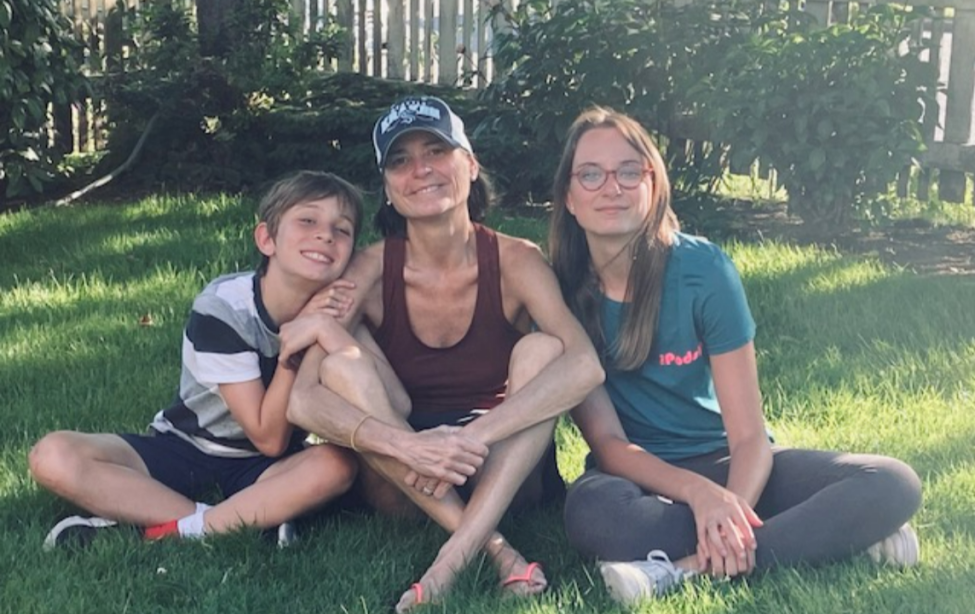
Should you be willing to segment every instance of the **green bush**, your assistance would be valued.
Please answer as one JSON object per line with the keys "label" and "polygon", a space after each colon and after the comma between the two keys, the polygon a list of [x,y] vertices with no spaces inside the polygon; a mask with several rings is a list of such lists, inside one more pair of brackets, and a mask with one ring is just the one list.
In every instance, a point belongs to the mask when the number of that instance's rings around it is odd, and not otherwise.
{"label": "green bush", "polygon": [[696,112],[697,104],[690,96],[732,49],[743,44],[762,13],[764,3],[745,0],[707,0],[680,7],[658,0],[564,0],[552,7],[548,0],[528,0],[512,12],[497,3],[492,10],[511,27],[497,36],[494,59],[501,72],[483,94],[491,110],[490,117],[478,126],[475,136],[488,160],[504,167],[509,196],[528,195],[547,197],[561,145],[568,126],[581,110],[593,104],[606,105],[634,116],[658,135],[669,162],[675,188],[688,191],[711,189],[722,171],[720,147],[711,147],[689,162],[676,144],[667,148],[673,122]]}
{"label": "green bush", "polygon": [[42,191],[45,184],[52,179],[58,153],[49,147],[47,134],[48,108],[51,104],[65,105],[78,99],[87,86],[77,61],[81,47],[71,36],[69,23],[62,17],[56,0],[0,0],[0,191],[8,198]]}
{"label": "green bush", "polygon": [[800,12],[771,22],[744,45],[731,51],[711,80],[710,100],[705,113],[719,138],[731,145],[736,165],[745,165],[760,157],[771,164],[789,195],[789,209],[808,223],[843,226],[856,217],[863,219],[882,214],[875,196],[884,193],[898,174],[924,147],[919,128],[925,105],[930,110],[936,85],[936,73],[918,60],[916,53],[898,54],[897,48],[905,39],[909,19],[918,16],[883,4],[860,14],[852,23],[819,28]]}
{"label": "green bush", "polygon": [[[470,125],[475,125],[485,115],[482,106],[461,90],[452,86],[423,84],[380,79],[354,73],[337,73],[321,76],[310,83],[308,94],[300,99],[274,105],[260,120],[260,131],[266,136],[267,150],[266,176],[272,177],[292,169],[310,167],[330,170],[368,189],[379,188],[379,178],[372,141],[372,131],[375,121],[397,99],[410,94],[434,95],[443,99]],[[475,150],[479,152],[479,144],[474,142]]]}
{"label": "green bush", "polygon": [[343,34],[340,28],[327,22],[310,34],[302,33],[295,19],[289,19],[289,0],[239,0],[225,31],[221,54],[203,57],[194,21],[187,9],[167,3],[145,3],[137,16],[133,35],[134,51],[117,72],[109,74],[100,85],[107,104],[111,134],[109,141],[110,154],[102,163],[107,169],[127,158],[152,117],[157,116],[157,123],[143,153],[143,163],[134,174],[140,182],[196,189],[236,189],[265,177],[269,144],[264,129],[266,115],[278,104],[305,96],[321,65],[336,57]]}

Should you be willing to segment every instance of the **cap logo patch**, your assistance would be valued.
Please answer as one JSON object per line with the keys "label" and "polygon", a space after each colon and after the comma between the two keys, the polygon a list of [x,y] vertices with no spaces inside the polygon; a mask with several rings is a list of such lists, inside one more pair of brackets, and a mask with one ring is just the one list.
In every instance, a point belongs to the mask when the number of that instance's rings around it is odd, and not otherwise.
{"label": "cap logo patch", "polygon": [[395,127],[401,124],[409,125],[418,120],[438,122],[442,116],[441,110],[437,107],[420,100],[410,100],[393,106],[382,120],[380,127],[380,133],[385,134]]}

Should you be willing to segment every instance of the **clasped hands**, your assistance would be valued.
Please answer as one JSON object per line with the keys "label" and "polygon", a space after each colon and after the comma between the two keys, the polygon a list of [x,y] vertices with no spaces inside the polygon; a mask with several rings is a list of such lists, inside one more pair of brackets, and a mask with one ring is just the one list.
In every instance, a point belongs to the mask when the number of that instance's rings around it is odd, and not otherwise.
{"label": "clasped hands", "polygon": [[444,497],[452,486],[462,486],[482,467],[489,452],[488,446],[465,434],[463,428],[455,426],[440,426],[435,428],[407,434],[404,439],[405,445],[400,445],[400,460],[411,469],[404,480],[407,485],[427,496],[432,496],[438,499]]}
{"label": "clasped hands", "polygon": [[751,573],[755,568],[757,542],[753,529],[762,526],[762,521],[746,500],[731,491],[712,483],[712,487],[689,503],[694,514],[698,541],[696,553],[699,570],[716,577],[732,577]]}

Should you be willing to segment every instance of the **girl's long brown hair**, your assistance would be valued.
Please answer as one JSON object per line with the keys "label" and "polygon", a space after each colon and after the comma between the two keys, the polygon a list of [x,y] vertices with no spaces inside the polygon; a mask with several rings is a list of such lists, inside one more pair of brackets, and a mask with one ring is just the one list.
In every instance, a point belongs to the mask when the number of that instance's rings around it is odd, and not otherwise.
{"label": "girl's long brown hair", "polygon": [[[604,107],[592,107],[581,114],[571,126],[555,177],[553,189],[553,212],[550,219],[549,238],[549,254],[567,304],[582,323],[603,359],[618,370],[637,370],[649,357],[659,314],[665,271],[675,232],[679,230],[679,223],[671,205],[670,185],[661,154],[645,129],[631,117]],[[615,342],[609,347],[601,326],[601,303],[602,288],[598,273],[593,267],[585,232],[567,208],[567,201],[572,175],[572,167],[577,147],[582,135],[595,128],[614,128],[640,153],[653,172],[653,185],[650,210],[640,233],[629,248],[630,252],[619,255],[632,260],[627,283],[622,323]]]}

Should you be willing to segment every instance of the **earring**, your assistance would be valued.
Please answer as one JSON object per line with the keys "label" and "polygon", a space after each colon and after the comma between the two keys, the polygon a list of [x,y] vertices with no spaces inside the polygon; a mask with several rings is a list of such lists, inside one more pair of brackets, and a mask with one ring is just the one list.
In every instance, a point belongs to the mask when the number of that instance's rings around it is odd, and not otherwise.
{"label": "earring", "polygon": [[386,206],[391,207],[392,205],[391,201],[387,199],[385,203]]}

